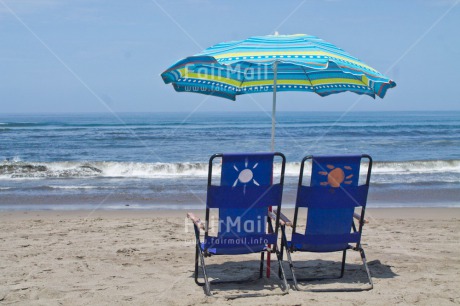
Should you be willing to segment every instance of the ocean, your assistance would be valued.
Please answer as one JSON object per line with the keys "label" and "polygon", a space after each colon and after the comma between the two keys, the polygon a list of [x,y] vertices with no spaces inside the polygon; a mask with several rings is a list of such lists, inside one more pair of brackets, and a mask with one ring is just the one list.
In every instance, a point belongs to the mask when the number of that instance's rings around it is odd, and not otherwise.
{"label": "ocean", "polygon": [[[0,210],[89,209],[179,209],[204,208],[209,157],[214,153],[231,152],[269,152],[271,125],[270,113],[227,113],[194,113],[40,114],[0,114]],[[369,154],[375,159],[368,202],[368,207],[460,207],[460,112],[355,112],[346,114],[329,112],[282,112],[277,115],[276,150],[285,154],[287,159],[286,178],[283,200],[284,207],[293,207],[301,158],[306,155],[337,154]]]}

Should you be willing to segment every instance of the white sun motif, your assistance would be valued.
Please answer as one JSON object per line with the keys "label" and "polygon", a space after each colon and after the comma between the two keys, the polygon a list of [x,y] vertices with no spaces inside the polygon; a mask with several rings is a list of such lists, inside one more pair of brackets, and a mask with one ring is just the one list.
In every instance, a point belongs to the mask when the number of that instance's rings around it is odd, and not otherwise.
{"label": "white sun motif", "polygon": [[240,171],[236,165],[233,165],[233,167],[239,174],[232,187],[233,187],[237,186],[238,182],[244,184],[244,194],[246,189],[247,184],[251,182],[257,186],[261,185],[254,179],[254,175],[252,169],[255,169],[258,165],[258,163],[256,163],[250,168],[248,167],[249,163],[247,157],[245,160],[245,168]]}

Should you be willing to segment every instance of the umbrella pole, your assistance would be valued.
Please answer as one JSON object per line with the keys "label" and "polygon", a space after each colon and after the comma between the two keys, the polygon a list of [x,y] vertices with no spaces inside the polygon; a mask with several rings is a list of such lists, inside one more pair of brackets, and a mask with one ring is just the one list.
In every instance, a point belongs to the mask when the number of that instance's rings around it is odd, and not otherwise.
{"label": "umbrella pole", "polygon": [[[276,111],[276,96],[277,76],[277,64],[276,60],[273,64],[274,76],[273,100],[272,109],[272,121],[271,142],[271,151],[274,152],[275,150],[274,142],[275,130],[275,125],[276,121],[275,117]],[[267,270],[266,272],[267,278],[270,278],[271,261],[270,258],[271,253],[269,252],[268,251],[267,258]],[[269,211],[272,211],[272,207],[269,207]],[[269,249],[272,245],[268,245]]]}
{"label": "umbrella pole", "polygon": [[275,61],[273,64],[274,77],[273,81],[274,85],[273,90],[273,94],[272,113],[272,121],[271,140],[271,151],[274,152],[275,150],[275,127],[276,121],[275,117],[276,113],[276,98],[277,78],[277,68],[278,62]]}

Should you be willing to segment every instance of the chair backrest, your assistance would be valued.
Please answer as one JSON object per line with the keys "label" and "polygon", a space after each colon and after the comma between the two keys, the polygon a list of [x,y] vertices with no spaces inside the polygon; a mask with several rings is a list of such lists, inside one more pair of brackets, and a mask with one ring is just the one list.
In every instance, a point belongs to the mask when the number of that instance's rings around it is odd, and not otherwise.
{"label": "chair backrest", "polygon": [[[209,209],[214,208],[219,208],[219,223],[218,238],[236,238],[265,235],[267,232],[267,215],[268,207],[274,206],[280,208],[281,204],[285,159],[281,153],[255,153],[253,154],[219,154],[213,155],[210,160],[208,182],[207,201],[206,205],[207,209],[207,220],[209,223]],[[220,181],[220,186],[212,185],[212,166],[213,160],[217,157],[222,157],[222,163]],[[281,177],[279,183],[273,184],[273,165],[275,156],[279,156],[283,158],[282,165]],[[205,237],[207,238],[208,232],[206,231]]]}
{"label": "chair backrest", "polygon": [[[355,207],[362,207],[362,220],[366,206],[372,161],[368,155],[349,156],[313,156],[304,158],[301,167],[296,204],[295,218],[297,220],[298,208],[303,207],[308,208],[306,229],[304,235],[293,233],[293,240],[304,243],[303,248],[313,251],[332,251],[346,248],[349,243],[359,243],[361,236],[361,225],[357,232],[351,234]],[[363,156],[369,160],[368,172],[365,184],[358,186],[361,163]],[[311,185],[303,185],[303,171],[305,162],[311,159]]]}

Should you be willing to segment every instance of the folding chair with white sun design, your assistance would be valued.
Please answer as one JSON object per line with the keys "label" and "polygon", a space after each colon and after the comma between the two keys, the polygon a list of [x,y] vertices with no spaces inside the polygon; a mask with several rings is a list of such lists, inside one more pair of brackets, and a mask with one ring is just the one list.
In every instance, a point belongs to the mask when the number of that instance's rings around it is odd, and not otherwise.
{"label": "folding chair with white sun design", "polygon": [[[344,274],[346,255],[347,250],[359,251],[368,279],[369,285],[364,288],[336,289],[315,289],[309,291],[356,291],[369,290],[373,288],[373,284],[367,264],[365,254],[361,244],[361,237],[364,224],[367,222],[364,217],[365,212],[372,165],[372,158],[368,155],[359,155],[355,156],[308,156],[303,159],[301,165],[293,223],[281,213],[281,229],[282,233],[281,256],[282,260],[285,249],[295,288],[300,291],[298,281],[308,281],[337,278],[338,277],[325,277],[297,278],[291,256],[295,252],[312,252],[325,253],[343,251],[340,276],[338,278],[342,278]],[[301,232],[298,220],[298,216],[300,208],[307,208],[307,215],[305,230]],[[363,179],[364,183],[359,186],[361,163],[363,159],[367,159],[367,171]],[[304,170],[307,160],[311,168],[310,183],[304,186]],[[292,227],[292,235],[289,241],[286,236],[286,226]],[[354,218],[358,220],[358,225],[355,225]]]}
{"label": "folding chair with white sun design", "polygon": [[[196,242],[196,248],[194,277],[197,284],[203,286],[207,295],[211,295],[210,284],[234,282],[254,281],[254,279],[239,281],[227,281],[217,280],[209,281],[205,263],[205,258],[216,255],[233,255],[255,253],[261,253],[259,278],[262,278],[265,252],[275,253],[278,258],[282,282],[281,287],[284,293],[288,288],[280,260],[280,253],[277,248],[280,212],[284,179],[285,161],[284,155],[280,153],[258,153],[256,154],[216,154],[211,157],[209,163],[205,223],[191,213],[186,214],[194,223]],[[218,209],[218,233],[214,236],[210,236],[210,209]],[[222,159],[220,184],[213,184],[212,179],[213,160]],[[278,183],[273,184],[273,165],[275,157],[281,158],[281,170]],[[273,222],[269,215],[269,207],[277,208],[278,213]],[[198,281],[199,265],[201,265],[202,275],[204,282]],[[204,234],[204,241],[200,242],[200,234]]]}

